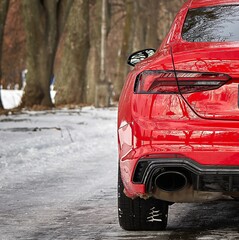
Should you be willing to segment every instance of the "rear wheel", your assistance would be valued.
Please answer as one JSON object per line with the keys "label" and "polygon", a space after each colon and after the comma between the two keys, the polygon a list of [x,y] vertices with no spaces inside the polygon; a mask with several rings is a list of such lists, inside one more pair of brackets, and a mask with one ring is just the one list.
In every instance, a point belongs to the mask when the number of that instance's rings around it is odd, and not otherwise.
{"label": "rear wheel", "polygon": [[167,202],[152,198],[146,200],[139,198],[133,199],[129,198],[125,195],[123,191],[124,187],[122,181],[120,171],[118,173],[118,213],[120,226],[124,229],[133,231],[140,230],[138,231],[148,230],[150,231],[165,230],[167,225],[168,211],[168,202]]}

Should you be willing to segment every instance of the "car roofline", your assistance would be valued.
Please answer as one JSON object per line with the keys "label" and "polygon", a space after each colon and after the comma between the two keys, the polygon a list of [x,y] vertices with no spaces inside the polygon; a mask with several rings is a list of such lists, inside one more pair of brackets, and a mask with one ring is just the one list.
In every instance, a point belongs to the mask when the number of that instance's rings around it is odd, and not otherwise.
{"label": "car roofline", "polygon": [[190,0],[189,7],[190,9],[195,8],[207,7],[223,5],[239,5],[239,0]]}

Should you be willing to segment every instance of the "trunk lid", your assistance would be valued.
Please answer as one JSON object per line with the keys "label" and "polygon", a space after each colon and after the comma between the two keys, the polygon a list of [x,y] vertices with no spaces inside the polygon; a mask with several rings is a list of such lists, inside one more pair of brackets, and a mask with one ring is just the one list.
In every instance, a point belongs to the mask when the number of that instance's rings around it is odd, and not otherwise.
{"label": "trunk lid", "polygon": [[[203,118],[210,119],[233,120],[239,120],[239,44],[233,44],[233,45],[222,43],[218,44],[200,43],[191,43],[185,44],[186,43],[173,48],[173,58],[176,72],[179,71],[187,71],[209,73],[220,73],[229,75],[230,79],[222,86],[216,89],[187,93],[180,92],[183,97],[193,111],[199,116]],[[178,83],[179,89],[181,90],[180,83]],[[178,82],[180,82],[180,78],[178,77]]]}

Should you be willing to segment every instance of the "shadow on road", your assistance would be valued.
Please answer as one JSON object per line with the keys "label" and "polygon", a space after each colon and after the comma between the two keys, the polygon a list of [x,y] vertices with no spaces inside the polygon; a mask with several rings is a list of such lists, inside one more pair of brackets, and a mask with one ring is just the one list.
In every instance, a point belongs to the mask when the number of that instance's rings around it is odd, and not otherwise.
{"label": "shadow on road", "polygon": [[175,217],[169,225],[167,230],[171,232],[169,238],[170,240],[179,239],[191,240],[196,239],[200,240],[201,239],[207,240],[214,239],[239,239],[238,235],[239,225],[239,202],[235,201],[219,201],[215,202],[200,204],[180,204],[176,204],[173,206],[174,216]]}

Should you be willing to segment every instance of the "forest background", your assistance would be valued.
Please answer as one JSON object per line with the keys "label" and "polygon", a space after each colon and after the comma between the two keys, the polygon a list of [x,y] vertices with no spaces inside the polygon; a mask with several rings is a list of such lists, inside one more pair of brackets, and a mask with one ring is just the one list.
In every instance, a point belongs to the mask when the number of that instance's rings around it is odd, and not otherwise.
{"label": "forest background", "polygon": [[[128,56],[135,51],[146,48],[158,48],[161,42],[167,33],[176,13],[183,4],[184,0],[0,0],[0,84],[3,89],[25,88],[20,108],[26,107],[30,108],[38,106],[50,108],[54,107],[50,95],[50,86],[53,82],[57,93],[55,99],[55,106],[68,105],[93,105],[97,107],[105,107],[117,103],[125,79],[130,68],[126,63]],[[3,107],[0,100],[0,108]]]}

